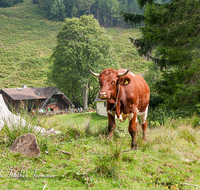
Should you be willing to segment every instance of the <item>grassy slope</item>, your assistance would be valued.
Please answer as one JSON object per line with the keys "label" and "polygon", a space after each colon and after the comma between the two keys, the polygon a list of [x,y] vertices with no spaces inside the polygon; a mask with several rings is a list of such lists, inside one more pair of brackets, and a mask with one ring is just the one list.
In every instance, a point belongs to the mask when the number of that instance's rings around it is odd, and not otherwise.
{"label": "grassy slope", "polygon": [[33,5],[29,0],[23,3],[10,8],[0,8],[0,17],[1,21],[0,26],[1,30],[0,31],[0,45],[1,49],[0,54],[1,54],[0,59],[1,68],[0,73],[1,88],[14,87],[21,86],[22,84],[26,84],[29,86],[39,86],[44,85],[49,64],[48,59],[52,52],[52,50],[55,45],[56,40],[55,36],[61,27],[61,23],[53,22],[42,19],[43,17],[43,12],[37,12],[41,9],[38,9],[37,5]]}
{"label": "grassy slope", "polygon": [[[5,8],[0,8],[0,68],[1,66],[0,75],[0,88],[19,87],[23,84],[30,86],[28,87],[46,86],[48,68],[49,64],[49,58],[56,44],[56,35],[62,26],[62,22],[48,21],[50,20],[45,19],[45,13],[37,6],[39,5],[32,4],[32,0],[24,0],[24,2],[13,7]],[[139,30],[134,30],[112,29],[107,29],[109,35],[113,40],[113,48],[112,55],[119,63],[120,67],[130,68],[134,71],[143,73],[149,63],[138,56],[135,48],[133,48],[128,39],[131,36],[135,37],[139,35]]]}
{"label": "grassy slope", "polygon": [[[146,143],[142,141],[141,134],[141,128],[139,128],[139,134],[137,138],[139,151],[122,152],[130,149],[130,136],[128,133],[127,121],[124,123],[117,122],[117,127],[115,131],[113,140],[108,139],[104,134],[107,130],[107,118],[102,116],[97,116],[96,113],[80,114],[59,115],[40,120],[40,125],[47,128],[51,119],[51,127],[61,131],[61,135],[48,137],[36,135],[41,149],[41,156],[35,159],[10,153],[7,146],[8,140],[0,138],[1,172],[2,177],[0,181],[1,189],[42,189],[47,183],[46,189],[132,189],[136,190],[153,189],[177,189],[181,190],[186,189],[190,190],[196,188],[193,186],[181,185],[181,183],[200,185],[200,149],[199,142],[200,144],[199,128],[193,128],[191,124],[192,120],[188,119],[178,121],[168,122],[165,127],[154,128],[147,131],[148,140]],[[20,171],[24,176],[27,171],[27,178],[18,179],[13,177],[14,173],[19,175]],[[33,175],[37,169],[36,175],[45,176],[53,175],[55,178],[44,178],[40,177],[36,178]],[[57,149],[73,153],[72,155],[67,155],[60,152]],[[5,137],[4,131],[2,129],[0,136]],[[9,177],[9,169],[13,169]]]}
{"label": "grassy slope", "polygon": [[135,47],[131,44],[129,39],[130,37],[137,38],[141,37],[141,32],[137,29],[125,29],[127,30],[122,29],[118,29],[108,28],[107,31],[108,35],[111,37],[113,46],[112,45],[113,52],[112,54],[116,61],[117,60],[118,60],[119,66],[123,68],[130,68],[132,72],[137,73],[139,73],[138,74],[143,72],[147,69],[148,65],[148,62],[144,59],[139,56]]}

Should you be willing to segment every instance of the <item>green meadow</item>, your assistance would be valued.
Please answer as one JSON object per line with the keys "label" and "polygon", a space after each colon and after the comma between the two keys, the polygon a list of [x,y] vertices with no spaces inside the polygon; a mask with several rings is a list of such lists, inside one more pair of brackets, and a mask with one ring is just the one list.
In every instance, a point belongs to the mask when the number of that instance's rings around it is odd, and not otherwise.
{"label": "green meadow", "polygon": [[[56,130],[61,132],[61,134],[46,136],[47,135],[36,134],[37,139],[41,150],[41,155],[37,158],[30,158],[18,154],[14,154],[9,151],[9,147],[16,135],[20,130],[14,132],[7,130],[6,127],[0,131],[0,161],[1,165],[0,170],[0,183],[1,189],[86,189],[136,189],[140,190],[147,189],[198,189],[200,185],[200,146],[199,125],[195,125],[195,117],[184,119],[172,120],[168,120],[165,125],[155,128],[148,128],[147,133],[148,141],[144,142],[141,137],[142,131],[140,125],[137,139],[139,151],[130,151],[130,145],[131,139],[128,133],[128,122],[123,123],[117,122],[112,140],[107,137],[107,117],[100,116],[94,113],[72,114],[64,115],[27,117],[29,123],[36,124],[47,129],[52,127]],[[24,131],[25,134],[30,131]]]}

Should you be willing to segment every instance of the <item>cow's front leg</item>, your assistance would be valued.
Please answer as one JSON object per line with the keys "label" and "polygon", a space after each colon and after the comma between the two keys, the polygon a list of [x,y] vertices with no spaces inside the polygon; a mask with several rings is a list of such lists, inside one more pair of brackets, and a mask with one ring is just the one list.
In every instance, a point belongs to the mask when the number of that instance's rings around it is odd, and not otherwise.
{"label": "cow's front leg", "polygon": [[135,114],[134,113],[133,117],[129,122],[129,132],[131,136],[132,139],[131,144],[131,149],[134,150],[138,150],[137,145],[136,139],[137,133],[137,128],[136,121],[137,115]]}
{"label": "cow's front leg", "polygon": [[114,129],[115,129],[115,118],[112,114],[108,113],[108,127],[109,137],[112,137]]}
{"label": "cow's front leg", "polygon": [[120,117],[120,108],[121,104],[120,101],[117,101],[116,110],[116,112],[118,119],[123,119],[121,118]]}

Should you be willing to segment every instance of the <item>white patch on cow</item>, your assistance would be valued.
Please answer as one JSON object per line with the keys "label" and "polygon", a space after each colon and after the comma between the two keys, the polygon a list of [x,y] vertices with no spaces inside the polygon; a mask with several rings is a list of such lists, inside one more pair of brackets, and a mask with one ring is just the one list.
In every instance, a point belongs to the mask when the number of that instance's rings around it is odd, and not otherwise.
{"label": "white patch on cow", "polygon": [[132,72],[128,72],[133,76],[134,78],[134,74]]}
{"label": "white patch on cow", "polygon": [[[130,113],[128,118],[130,123],[130,121],[131,121],[134,115],[133,113]],[[137,118],[136,117],[136,119],[137,119]]]}
{"label": "white patch on cow", "polygon": [[141,112],[137,111],[137,115],[140,116],[141,116],[141,124],[144,124],[146,120],[148,112],[148,106],[147,106],[145,111],[143,112]]}
{"label": "white patch on cow", "polygon": [[125,121],[122,116],[122,115],[121,113],[119,118],[118,118],[120,122],[124,122]]}
{"label": "white patch on cow", "polygon": [[[134,115],[133,113],[128,114],[124,114],[123,112],[121,113],[119,118],[117,118],[116,111],[114,111],[108,110],[109,115],[110,114],[121,122],[123,123],[128,117],[129,122],[131,121]],[[148,112],[148,106],[147,106],[145,111],[143,112],[141,112],[137,111],[137,116],[142,116],[141,117],[141,124],[144,124],[146,120]],[[137,123],[137,118],[136,116],[136,120],[135,123]]]}
{"label": "white patch on cow", "polygon": [[129,123],[131,121],[134,115],[133,113],[128,114],[124,114],[123,111],[120,115],[120,117],[118,118],[120,122],[125,122],[125,121],[128,117]]}

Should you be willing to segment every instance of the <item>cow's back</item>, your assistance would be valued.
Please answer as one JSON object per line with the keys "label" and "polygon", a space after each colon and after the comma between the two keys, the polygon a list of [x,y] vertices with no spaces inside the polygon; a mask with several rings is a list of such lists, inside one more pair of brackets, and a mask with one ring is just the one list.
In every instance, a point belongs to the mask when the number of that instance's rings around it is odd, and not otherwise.
{"label": "cow's back", "polygon": [[[150,95],[150,90],[148,85],[142,76],[129,72],[128,74],[123,77],[122,76],[122,80],[128,78],[130,78],[129,84],[127,85],[122,86],[122,91],[123,89],[124,93],[128,99],[132,99],[132,103],[136,105],[137,109],[141,112],[143,112],[146,108],[149,103]],[[126,70],[122,69],[117,70],[120,72],[124,72]]]}

